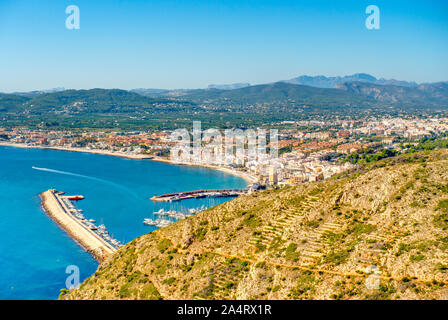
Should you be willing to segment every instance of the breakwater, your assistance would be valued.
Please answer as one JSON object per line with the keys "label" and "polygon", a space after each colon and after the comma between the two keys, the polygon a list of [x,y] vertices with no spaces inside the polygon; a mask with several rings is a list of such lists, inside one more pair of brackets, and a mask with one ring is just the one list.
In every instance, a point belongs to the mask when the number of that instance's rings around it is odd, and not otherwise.
{"label": "breakwater", "polygon": [[173,193],[164,194],[157,196],[151,197],[150,200],[158,202],[162,202],[179,201],[183,200],[210,197],[236,197],[240,195],[248,193],[248,189],[202,189],[204,190],[199,190],[179,192]]}
{"label": "breakwater", "polygon": [[[92,224],[84,223],[81,221],[72,213],[73,209],[70,208],[63,197],[63,193],[52,189],[40,194],[42,201],[42,206],[49,217],[53,219],[60,227],[70,235],[70,237],[76,241],[99,262],[103,261],[117,250],[119,246],[111,243],[106,240],[94,231],[99,229]],[[64,197],[68,199],[71,197]]]}

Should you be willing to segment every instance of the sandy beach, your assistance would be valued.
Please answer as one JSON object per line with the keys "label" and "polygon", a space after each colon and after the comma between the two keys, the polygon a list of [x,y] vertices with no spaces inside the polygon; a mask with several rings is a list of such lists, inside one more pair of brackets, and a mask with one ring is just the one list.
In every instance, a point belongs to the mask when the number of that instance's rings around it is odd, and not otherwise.
{"label": "sandy beach", "polygon": [[248,173],[237,170],[217,166],[213,165],[190,163],[181,163],[173,161],[167,158],[160,157],[140,154],[136,155],[132,155],[119,152],[114,152],[105,150],[93,149],[78,148],[68,147],[55,147],[37,146],[33,146],[22,144],[12,143],[0,141],[0,146],[7,146],[19,148],[34,149],[32,148],[41,149],[46,149],[63,151],[76,152],[88,153],[97,154],[120,157],[131,159],[142,160],[149,160],[167,163],[177,165],[193,166],[202,167],[227,173],[242,178],[250,184],[256,183],[258,179]]}
{"label": "sandy beach", "polygon": [[37,146],[33,146],[22,144],[0,142],[0,146],[7,146],[19,148],[32,149],[45,149],[65,151],[74,152],[78,152],[98,154],[121,157],[132,159],[152,159],[152,156],[146,155],[132,155],[119,152],[115,152],[103,150],[95,149],[76,148],[70,147],[53,147]]}
{"label": "sandy beach", "polygon": [[257,182],[258,180],[257,178],[253,176],[248,173],[228,168],[216,166],[217,165],[200,164],[192,163],[180,162],[176,162],[166,158],[156,157],[154,157],[150,160],[164,162],[166,163],[178,165],[193,166],[201,167],[219,171],[227,173],[232,175],[237,176],[245,180],[249,183],[252,184]]}

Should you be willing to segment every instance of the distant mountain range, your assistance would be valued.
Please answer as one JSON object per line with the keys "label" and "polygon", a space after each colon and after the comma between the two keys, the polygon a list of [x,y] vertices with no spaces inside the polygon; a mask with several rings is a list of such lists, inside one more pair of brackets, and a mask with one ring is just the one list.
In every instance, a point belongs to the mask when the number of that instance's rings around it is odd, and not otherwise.
{"label": "distant mountain range", "polygon": [[208,89],[212,89],[229,90],[238,89],[251,86],[251,84],[249,83],[236,83],[232,84],[224,84],[220,85],[212,84],[208,86]]}
{"label": "distant mountain range", "polygon": [[291,104],[325,106],[341,106],[359,104],[364,104],[371,105],[375,100],[361,94],[344,91],[344,90],[320,88],[279,82],[271,84],[258,85],[231,90],[208,89],[191,91],[185,94],[182,98],[196,103],[202,103],[230,105],[239,105],[283,103]]}
{"label": "distant mountain range", "polygon": [[414,87],[418,84],[414,82],[401,81],[392,79],[383,79],[385,78],[378,79],[371,75],[363,73],[353,74],[354,75],[332,77],[320,76],[300,76],[289,80],[281,81],[287,83],[317,87],[322,88],[333,88],[343,83],[348,82],[363,82],[382,85],[392,85],[410,87]]}
{"label": "distant mountain range", "polygon": [[303,76],[287,81],[252,86],[245,83],[221,85],[211,85],[206,89],[181,89],[177,90],[155,89],[135,89],[130,91],[115,89],[72,90],[56,89],[45,91],[35,91],[26,93],[0,94],[0,113],[49,114],[149,114],[154,113],[203,111],[236,112],[254,113],[261,112],[292,112],[302,107],[318,109],[351,108],[355,107],[364,108],[429,108],[435,110],[448,110],[448,82],[421,84],[403,81],[379,79],[367,74],[356,74],[343,77],[313,77]]}
{"label": "distant mountain range", "polygon": [[197,103],[229,105],[268,104],[283,104],[299,106],[326,107],[342,107],[346,106],[355,107],[383,107],[390,106],[394,107],[433,108],[446,109],[448,105],[448,82],[407,86],[387,85],[359,82],[347,82],[336,85],[335,88],[323,88],[280,82],[269,84],[252,86],[233,90],[225,90],[209,89],[189,91],[182,96],[183,99]]}
{"label": "distant mountain range", "polygon": [[11,94],[22,96],[29,97],[35,97],[42,94],[49,93],[53,93],[68,90],[62,87],[56,87],[58,88],[54,88],[45,90],[37,90],[26,92],[15,92]]}
{"label": "distant mountain range", "polygon": [[384,103],[390,105],[397,105],[413,107],[421,107],[425,106],[432,107],[444,107],[445,111],[448,107],[448,82],[443,82],[428,84],[422,84],[410,87],[393,85],[381,85],[369,83],[357,82],[348,82],[337,85],[336,88],[349,93],[358,94],[362,95],[366,97],[372,98],[379,103]]}

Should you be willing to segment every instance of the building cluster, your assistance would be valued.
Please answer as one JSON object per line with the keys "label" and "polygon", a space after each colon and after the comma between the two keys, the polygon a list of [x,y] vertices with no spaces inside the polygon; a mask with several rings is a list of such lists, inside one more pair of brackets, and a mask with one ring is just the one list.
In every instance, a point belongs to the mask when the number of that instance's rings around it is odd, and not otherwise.
{"label": "building cluster", "polygon": [[374,121],[365,121],[360,126],[355,128],[351,127],[350,132],[368,135],[373,134],[388,137],[402,137],[411,140],[415,140],[431,136],[435,134],[439,134],[448,131],[448,119],[412,119],[393,118],[389,119],[386,119]]}
{"label": "building cluster", "polygon": [[293,151],[293,152],[283,154],[277,158],[262,162],[253,162],[247,164],[247,169],[249,173],[260,178],[260,183],[267,185],[294,185],[306,182],[310,182],[324,180],[353,167],[349,162],[339,163],[332,161],[323,160],[328,151],[320,151],[307,154]]}
{"label": "building cluster", "polygon": [[10,143],[23,144],[30,146],[54,147],[69,148],[83,148],[89,150],[95,150],[117,152],[130,155],[143,154],[151,154],[158,155],[169,149],[169,134],[166,132],[129,132],[125,133],[121,132],[99,132],[95,131],[91,132],[51,131],[23,129],[0,129],[0,140],[6,140]]}
{"label": "building cluster", "polygon": [[[239,158],[234,162],[225,161],[225,167],[236,170],[244,171],[266,185],[289,184],[297,184],[309,181],[316,181],[325,179],[353,167],[347,162],[341,161],[346,155],[369,148],[383,147],[388,148],[397,148],[399,143],[415,141],[422,138],[441,134],[448,131],[448,118],[392,118],[378,119],[372,118],[353,121],[347,120],[325,121],[287,121],[287,128],[280,130],[278,143],[279,155],[274,157],[269,155],[250,159],[244,158]],[[83,148],[89,150],[100,150],[130,155],[146,154],[157,156],[169,156],[171,147],[175,144],[170,138],[170,131],[152,132],[137,131],[139,132],[61,131],[35,130],[18,128],[12,129],[0,129],[0,141],[31,146],[74,148]],[[268,149],[274,147],[269,143]]]}

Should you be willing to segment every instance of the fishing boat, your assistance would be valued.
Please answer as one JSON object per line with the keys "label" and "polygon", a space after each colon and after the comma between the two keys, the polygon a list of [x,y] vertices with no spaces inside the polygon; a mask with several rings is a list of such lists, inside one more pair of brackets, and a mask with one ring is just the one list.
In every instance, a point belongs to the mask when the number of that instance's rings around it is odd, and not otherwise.
{"label": "fishing boat", "polygon": [[159,216],[164,216],[168,215],[169,212],[164,210],[165,209],[160,209],[159,211],[152,213]]}
{"label": "fishing boat", "polygon": [[144,225],[153,226],[154,226],[158,223],[155,220],[147,218],[145,218],[143,222]]}
{"label": "fishing boat", "polygon": [[173,222],[168,220],[163,219],[159,219],[161,220],[157,222],[156,226],[160,228],[168,226]]}

